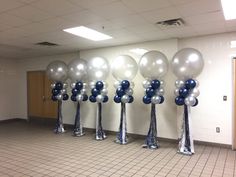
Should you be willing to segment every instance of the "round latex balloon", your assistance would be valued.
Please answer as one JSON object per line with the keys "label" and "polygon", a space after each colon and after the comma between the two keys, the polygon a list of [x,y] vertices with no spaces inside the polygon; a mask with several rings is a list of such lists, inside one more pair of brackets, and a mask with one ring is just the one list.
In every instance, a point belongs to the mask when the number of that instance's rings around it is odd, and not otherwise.
{"label": "round latex balloon", "polygon": [[106,59],[105,59],[101,57],[93,57],[95,58],[91,58],[88,62],[88,72],[89,80],[94,81],[102,81],[106,80],[107,76],[108,78],[109,70],[109,65]]}
{"label": "round latex balloon", "polygon": [[139,65],[140,72],[141,74],[144,78],[153,80],[154,79],[159,79],[165,75],[167,73],[168,69],[168,60],[166,56],[162,53],[158,51],[149,51],[142,56],[140,60]]}
{"label": "round latex balloon", "polygon": [[202,71],[204,64],[203,58],[201,53],[197,50],[192,48],[184,48],[176,53],[173,58],[172,61],[172,69],[174,73],[178,78],[185,79],[194,78],[198,76]]}
{"label": "round latex balloon", "polygon": [[87,62],[85,60],[81,59],[75,59],[71,61],[68,65],[68,70],[69,68],[68,74],[69,78],[73,81],[80,81],[85,79],[87,75]]}
{"label": "round latex balloon", "polygon": [[60,61],[54,61],[50,63],[47,67],[46,72],[49,78],[54,81],[57,82],[63,82],[67,79],[68,69],[67,65],[64,62]]}
{"label": "round latex balloon", "polygon": [[119,56],[113,61],[112,66],[112,74],[116,79],[120,81],[125,80],[131,81],[136,75],[138,70],[138,67],[136,61],[131,57],[127,55],[120,55],[122,56]]}

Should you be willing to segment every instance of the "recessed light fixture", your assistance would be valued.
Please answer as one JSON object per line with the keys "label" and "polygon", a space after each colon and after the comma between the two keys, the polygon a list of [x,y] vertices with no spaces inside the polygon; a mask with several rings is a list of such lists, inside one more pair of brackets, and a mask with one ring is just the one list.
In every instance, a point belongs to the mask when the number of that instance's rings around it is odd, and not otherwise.
{"label": "recessed light fixture", "polygon": [[231,41],[230,44],[231,49],[232,48],[236,48],[236,41]]}
{"label": "recessed light fixture", "polygon": [[146,53],[147,51],[148,53],[148,50],[141,48],[133,48],[135,49],[131,49],[130,52],[140,55],[142,55]]}
{"label": "recessed light fixture", "polygon": [[223,9],[225,20],[231,20],[236,19],[236,13],[235,9],[236,5],[236,1],[234,0],[221,0],[221,4]]}
{"label": "recessed light fixture", "polygon": [[111,39],[112,37],[110,36],[97,31],[86,27],[84,26],[81,26],[77,27],[65,29],[63,31],[76,35],[81,37],[95,41],[99,41]]}

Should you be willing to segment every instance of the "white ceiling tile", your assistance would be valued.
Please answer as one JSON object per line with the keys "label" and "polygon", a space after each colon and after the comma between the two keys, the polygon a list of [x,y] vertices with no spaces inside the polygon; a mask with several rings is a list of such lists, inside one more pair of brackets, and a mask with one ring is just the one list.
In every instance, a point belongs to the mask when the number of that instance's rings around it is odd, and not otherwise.
{"label": "white ceiling tile", "polygon": [[30,4],[30,5],[39,9],[43,11],[45,11],[49,13],[54,15],[61,16],[67,14],[69,14],[74,12],[78,12],[82,10],[82,8],[71,3],[67,0],[55,0],[57,1],[49,0],[39,0],[41,1],[36,1]]}
{"label": "white ceiling tile", "polygon": [[38,1],[36,0],[17,0],[19,1],[27,4],[31,3],[35,1]]}
{"label": "white ceiling tile", "polygon": [[226,28],[227,27],[235,27],[236,25],[236,20],[228,20],[230,21],[225,21]]}
{"label": "white ceiling tile", "polygon": [[22,18],[28,20],[29,20],[33,22],[37,22],[54,16],[50,15],[47,13],[43,11],[39,10],[36,8],[32,7],[28,5],[23,7],[17,8],[13,10],[8,11],[8,13],[9,13]]}
{"label": "white ceiling tile", "polygon": [[112,2],[114,3],[110,3],[102,6],[98,6],[88,10],[92,11],[95,14],[99,15],[107,19],[109,19],[121,17],[125,17],[127,15],[134,14],[134,11],[131,10],[122,3],[120,2]]}
{"label": "white ceiling tile", "polygon": [[197,35],[197,33],[194,28],[195,27],[191,27],[185,26],[184,27],[172,28],[166,29],[162,31],[164,32],[169,36],[173,38],[181,38],[187,36],[185,37],[189,36],[193,35],[193,36]]}
{"label": "white ceiling tile", "polygon": [[76,25],[77,23],[77,26],[82,25],[84,25],[92,23],[96,23],[100,21],[104,21],[106,19],[101,17],[100,17],[97,15],[96,15],[92,12],[88,10],[83,10],[83,11],[62,16],[61,18],[63,18],[63,19],[75,22]]}
{"label": "white ceiling tile", "polygon": [[105,5],[113,2],[117,1],[119,0],[69,0],[70,2],[75,4],[81,7],[87,8],[89,8],[87,9],[92,8]]}
{"label": "white ceiling tile", "polygon": [[17,17],[13,15],[6,13],[4,13],[0,15],[0,23],[2,23],[8,25],[12,27],[16,27],[28,24],[32,23],[31,22],[31,21]]}
{"label": "white ceiling tile", "polygon": [[165,0],[147,0],[149,1],[141,0],[122,0],[123,3],[128,7],[136,12],[143,12],[152,10],[157,9],[158,9],[170,6],[171,4],[170,5],[169,1]]}
{"label": "white ceiling tile", "polygon": [[158,25],[147,23],[142,23],[144,24],[131,26],[126,27],[127,30],[131,32],[138,33],[145,33],[152,32],[156,31],[157,32],[161,30],[156,26]]}
{"label": "white ceiling tile", "polygon": [[193,1],[189,3],[178,5],[177,4],[176,8],[183,17],[186,17],[195,15],[199,15],[205,13],[221,11],[222,10],[221,5],[219,0],[196,0],[198,1]]}
{"label": "white ceiling tile", "polygon": [[169,0],[169,1],[172,5],[176,5],[188,3],[195,1],[197,0]]}
{"label": "white ceiling tile", "polygon": [[143,38],[145,41],[149,41],[158,40],[166,38],[170,38],[170,36],[163,31],[161,30],[151,30],[153,31],[143,32],[136,33],[139,37]]}
{"label": "white ceiling tile", "polygon": [[23,3],[12,0],[0,0],[0,5],[1,3],[0,8],[0,12],[2,12],[12,9],[23,6],[24,4]]}
{"label": "white ceiling tile", "polygon": [[181,16],[177,10],[173,7],[169,7],[161,9],[148,12],[140,13],[141,17],[142,16],[149,21],[154,24],[157,22],[167,20],[178,18],[182,17]]}
{"label": "white ceiling tile", "polygon": [[209,34],[210,31],[212,31],[212,34],[217,33],[219,33],[219,31],[224,32],[226,32],[225,22],[223,21],[216,21],[218,22],[213,22],[205,23],[201,24],[193,25],[192,26],[197,33],[200,34]]}
{"label": "white ceiling tile", "polygon": [[186,17],[183,18],[184,22],[186,22],[186,24],[190,24],[190,25],[194,24],[198,24],[210,22],[219,21],[224,21],[224,16],[222,11],[219,11],[215,12],[211,12],[198,15],[197,15]]}

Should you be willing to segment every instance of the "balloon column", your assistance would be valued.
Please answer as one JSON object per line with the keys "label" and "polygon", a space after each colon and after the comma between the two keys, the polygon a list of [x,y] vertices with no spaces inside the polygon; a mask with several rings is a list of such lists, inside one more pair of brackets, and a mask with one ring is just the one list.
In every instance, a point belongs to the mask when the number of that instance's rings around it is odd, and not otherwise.
{"label": "balloon column", "polygon": [[181,137],[179,143],[179,148],[178,152],[183,154],[190,155],[194,154],[194,146],[192,136],[191,124],[190,111],[190,106],[197,106],[198,102],[197,96],[200,94],[198,88],[198,82],[195,78],[200,74],[203,68],[204,64],[203,58],[201,53],[197,50],[192,48],[184,48],[175,54],[172,60],[172,68],[173,72],[178,78],[175,83],[176,87],[175,92],[176,97],[174,102],[179,106],[184,106],[184,112],[183,119],[182,132]]}
{"label": "balloon column", "polygon": [[109,71],[109,66],[107,61],[106,60],[106,59],[99,57],[95,57],[91,59],[90,59],[88,63],[88,74],[90,81],[91,79],[90,85],[91,91],[91,95],[89,98],[90,101],[98,104],[97,108],[96,127],[96,140],[104,140],[106,137],[105,133],[102,127],[102,103],[104,103],[108,102],[108,98],[107,93],[108,95],[107,85],[105,82],[106,78],[108,77]]}
{"label": "balloon column", "polygon": [[114,98],[114,102],[117,103],[121,103],[121,111],[120,122],[119,131],[117,135],[116,142],[120,144],[127,144],[128,142],[127,132],[126,115],[126,103],[131,103],[134,101],[133,94],[133,89],[134,83],[133,85],[132,79],[136,76],[138,68],[137,65],[136,61],[131,57],[127,55],[123,55],[118,57],[117,57],[112,64],[112,73],[114,77],[118,80],[115,84],[116,92],[116,94]]}
{"label": "balloon column", "polygon": [[67,84],[65,81],[67,78],[68,69],[66,64],[64,62],[60,61],[53,61],[55,62],[51,62],[47,67],[46,72],[48,76],[48,77],[55,83],[51,84],[52,90],[52,100],[54,101],[58,101],[58,113],[56,125],[54,132],[57,133],[61,133],[65,132],[63,124],[62,109],[62,100],[66,101],[69,97],[67,93]]}
{"label": "balloon column", "polygon": [[151,118],[149,130],[146,138],[145,143],[143,146],[145,148],[156,149],[159,147],[157,139],[156,117],[156,112],[155,105],[158,104],[162,104],[164,101],[164,81],[160,79],[167,73],[168,69],[168,61],[165,55],[162,53],[158,51],[151,51],[146,53],[142,56],[140,60],[139,65],[140,72],[145,79],[147,79],[143,82],[143,86],[145,90],[145,95],[143,98],[143,102],[146,104],[151,104]]}
{"label": "balloon column", "polygon": [[83,128],[80,116],[80,105],[82,101],[87,101],[88,99],[88,97],[86,91],[86,83],[84,82],[86,78],[87,74],[87,63],[85,60],[81,59],[75,59],[71,61],[68,66],[69,71],[68,74],[72,82],[71,85],[72,90],[70,91],[72,92],[71,99],[72,101],[77,102],[77,106],[75,118],[73,134],[75,136],[82,136],[84,135]]}

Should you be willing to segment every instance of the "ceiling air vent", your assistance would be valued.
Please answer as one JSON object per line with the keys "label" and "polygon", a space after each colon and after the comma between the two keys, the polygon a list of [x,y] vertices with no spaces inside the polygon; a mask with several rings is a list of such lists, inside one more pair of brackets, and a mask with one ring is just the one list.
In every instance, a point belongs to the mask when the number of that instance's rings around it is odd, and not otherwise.
{"label": "ceiling air vent", "polygon": [[175,27],[180,27],[184,26],[184,23],[183,19],[179,18],[175,19],[173,19],[162,21],[156,23],[158,26],[159,27],[162,29],[174,28]]}
{"label": "ceiling air vent", "polygon": [[44,41],[46,42],[42,42],[36,43],[36,45],[47,46],[57,46],[59,45],[54,43],[48,42]]}

